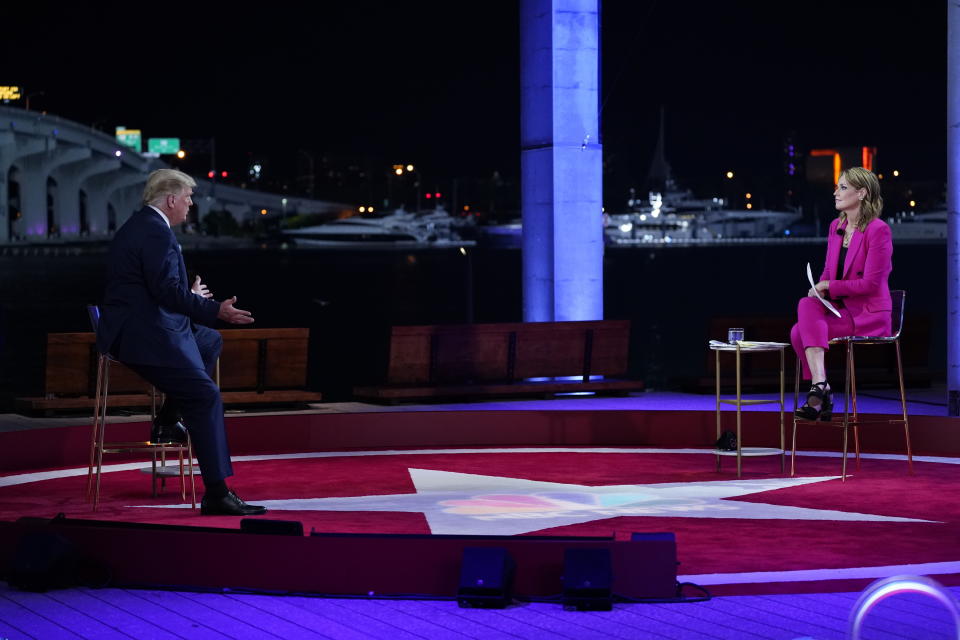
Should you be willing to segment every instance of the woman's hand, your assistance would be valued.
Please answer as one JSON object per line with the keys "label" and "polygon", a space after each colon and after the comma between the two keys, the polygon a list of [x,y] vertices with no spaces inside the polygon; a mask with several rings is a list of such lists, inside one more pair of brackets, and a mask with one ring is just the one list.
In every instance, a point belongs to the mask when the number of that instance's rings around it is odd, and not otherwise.
{"label": "woman's hand", "polygon": [[813,287],[808,291],[808,297],[825,297],[829,290],[830,281],[829,280],[825,281],[820,281]]}

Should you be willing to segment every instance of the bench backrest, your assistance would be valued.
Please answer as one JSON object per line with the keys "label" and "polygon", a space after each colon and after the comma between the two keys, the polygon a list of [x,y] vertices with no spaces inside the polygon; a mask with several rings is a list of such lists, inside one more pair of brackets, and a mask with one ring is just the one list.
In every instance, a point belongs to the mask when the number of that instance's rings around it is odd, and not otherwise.
{"label": "bench backrest", "polygon": [[[222,390],[303,389],[306,385],[309,328],[283,328],[279,329],[228,329],[220,331],[224,341],[220,361],[220,385]],[[95,392],[97,360],[94,333],[52,333],[47,335],[47,348],[45,374],[45,395],[50,396],[93,396]],[[110,370],[110,388],[112,393],[146,392],[150,389],[140,378],[117,362]]]}
{"label": "bench backrest", "polygon": [[627,372],[630,322],[600,321],[402,326],[392,328],[387,382],[391,384],[430,384],[493,381],[505,382],[540,377],[583,376],[597,375],[612,376],[622,375]]}

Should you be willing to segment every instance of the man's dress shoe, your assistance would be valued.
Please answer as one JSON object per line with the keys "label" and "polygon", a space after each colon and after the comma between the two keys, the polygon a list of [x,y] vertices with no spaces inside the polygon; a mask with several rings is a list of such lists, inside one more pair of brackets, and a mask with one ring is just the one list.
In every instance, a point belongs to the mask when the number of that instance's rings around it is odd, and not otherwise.
{"label": "man's dress shoe", "polygon": [[160,424],[159,419],[155,419],[151,431],[150,441],[154,443],[165,442],[169,442],[181,444],[186,444],[187,440],[187,431],[182,422],[177,422],[167,425]]}
{"label": "man's dress shoe", "polygon": [[218,498],[213,498],[207,495],[203,496],[201,504],[201,515],[222,515],[239,516],[262,515],[268,510],[263,506],[251,505],[246,503],[232,491],[228,491],[226,495]]}

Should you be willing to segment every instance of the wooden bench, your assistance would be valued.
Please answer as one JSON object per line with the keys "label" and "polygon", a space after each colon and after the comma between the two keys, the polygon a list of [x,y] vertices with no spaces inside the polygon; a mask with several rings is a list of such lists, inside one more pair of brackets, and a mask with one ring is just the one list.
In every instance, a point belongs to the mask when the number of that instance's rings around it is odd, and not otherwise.
{"label": "wooden bench", "polygon": [[[223,347],[219,364],[220,384],[224,404],[292,403],[321,401],[320,393],[306,391],[308,328],[284,328],[280,329],[222,329]],[[50,333],[47,337],[44,396],[16,398],[17,410],[40,411],[92,408],[95,395],[97,356],[94,333]],[[110,407],[142,407],[150,405],[149,386],[129,369],[118,363],[110,369]]]}
{"label": "wooden bench", "polygon": [[643,389],[643,382],[618,378],[627,373],[630,321],[581,321],[575,322],[502,323],[495,324],[404,326],[392,327],[386,381],[383,385],[354,388],[355,398],[386,401],[462,396],[489,396],[519,394],[547,394],[576,391],[625,391]]}

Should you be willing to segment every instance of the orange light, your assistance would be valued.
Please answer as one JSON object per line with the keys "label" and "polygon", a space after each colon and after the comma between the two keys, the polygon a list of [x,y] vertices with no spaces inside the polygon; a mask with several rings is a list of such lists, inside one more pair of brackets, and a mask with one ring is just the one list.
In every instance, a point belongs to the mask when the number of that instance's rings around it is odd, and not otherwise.
{"label": "orange light", "polygon": [[186,158],[185,157],[186,153],[182,150],[178,150],[176,154],[176,156],[180,159]]}
{"label": "orange light", "polygon": [[751,203],[747,203],[746,206],[747,210],[752,209],[752,205]]}
{"label": "orange light", "polygon": [[470,206],[469,205],[465,205],[463,208],[464,211],[468,211],[470,210]]}
{"label": "orange light", "polygon": [[873,169],[873,161],[876,154],[876,147],[871,147],[863,146],[861,150],[862,154],[862,167],[870,171],[874,170]]}
{"label": "orange light", "polygon": [[810,151],[810,156],[819,157],[833,156],[833,166],[834,174],[833,183],[836,184],[838,183],[842,168],[841,163],[841,156],[836,150],[830,149],[815,149]]}
{"label": "orange light", "polygon": [[752,198],[752,194],[750,193],[746,193],[745,195],[746,199],[750,199]]}
{"label": "orange light", "polygon": [[261,215],[266,215],[267,213],[267,209],[261,209],[260,212]]}
{"label": "orange light", "polygon": [[403,171],[403,169],[399,167],[395,169],[395,174],[399,176],[400,175],[402,175]]}

